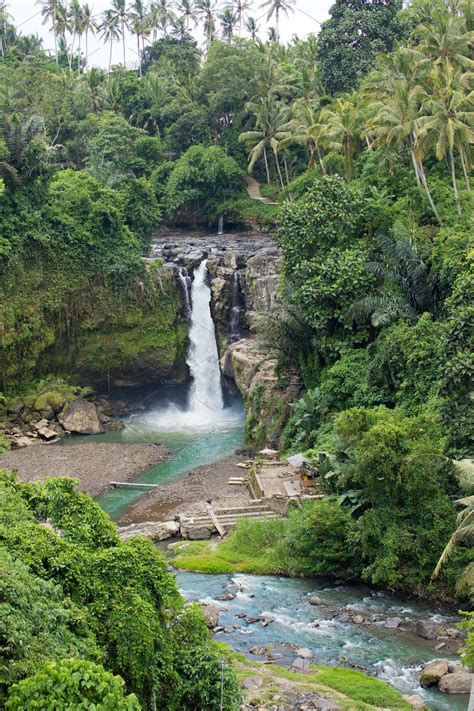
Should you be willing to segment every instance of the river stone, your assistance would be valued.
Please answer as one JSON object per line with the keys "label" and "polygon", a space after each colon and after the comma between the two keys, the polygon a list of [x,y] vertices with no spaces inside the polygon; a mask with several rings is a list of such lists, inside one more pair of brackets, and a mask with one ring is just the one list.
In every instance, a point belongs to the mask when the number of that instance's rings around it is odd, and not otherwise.
{"label": "river stone", "polygon": [[353,617],[352,622],[359,625],[364,623],[365,619],[362,615],[358,614],[357,614]]}
{"label": "river stone", "polygon": [[175,521],[167,521],[165,522],[147,522],[129,525],[129,526],[119,528],[118,531],[120,537],[123,542],[135,535],[142,535],[154,541],[162,541],[177,535],[179,531],[179,524]]}
{"label": "river stone", "polygon": [[263,682],[262,678],[257,676],[253,676],[255,677],[248,677],[244,679],[242,683],[244,688],[250,690],[252,690],[258,688],[262,686]]}
{"label": "river stone", "polygon": [[409,703],[414,711],[422,711],[427,708],[424,701],[419,695],[413,694],[415,695],[404,695],[404,699]]}
{"label": "river stone", "polygon": [[446,660],[438,659],[424,665],[422,669],[420,680],[421,686],[424,688],[437,684],[443,676],[448,673],[448,664]]}
{"label": "river stone", "polygon": [[19,436],[21,437],[17,437],[13,440],[15,445],[15,446],[19,448],[28,447],[34,444],[33,440],[29,438],[24,436]]}
{"label": "river stone", "polygon": [[321,598],[315,595],[311,596],[308,599],[309,604],[317,606],[323,604]]}
{"label": "river stone", "polygon": [[58,420],[65,429],[71,432],[82,434],[95,434],[103,432],[103,428],[99,420],[96,405],[81,398],[79,398],[74,401],[67,404],[58,416]]}
{"label": "river stone", "polygon": [[451,674],[447,674],[441,678],[438,686],[439,690],[445,693],[456,694],[469,693],[473,684],[474,678],[474,674],[466,671],[458,671]]}
{"label": "river stone", "polygon": [[385,627],[390,629],[394,629],[399,627],[402,623],[403,622],[402,618],[398,617],[394,617],[392,618],[388,618],[385,622]]}
{"label": "river stone", "polygon": [[309,659],[313,657],[313,652],[308,648],[300,648],[296,650],[296,652],[297,656],[302,658],[305,659]]}
{"label": "river stone", "polygon": [[215,605],[204,603],[202,606],[202,611],[206,620],[206,624],[208,628],[213,629],[217,627],[219,622],[220,608]]}
{"label": "river stone", "polygon": [[435,639],[444,631],[440,624],[434,621],[430,620],[419,620],[416,624],[416,634],[424,639],[431,640]]}
{"label": "river stone", "polygon": [[310,670],[310,662],[306,659],[300,657],[296,657],[291,664],[290,671],[294,671],[300,673],[304,673]]}
{"label": "river stone", "polygon": [[465,671],[465,669],[461,663],[459,662],[448,662],[448,673],[453,673],[461,671]]}

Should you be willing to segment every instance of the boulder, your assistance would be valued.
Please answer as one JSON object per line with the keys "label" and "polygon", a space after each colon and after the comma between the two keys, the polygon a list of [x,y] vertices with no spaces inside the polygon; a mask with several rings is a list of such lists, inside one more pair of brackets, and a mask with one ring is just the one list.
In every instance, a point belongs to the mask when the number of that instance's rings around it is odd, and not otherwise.
{"label": "boulder", "polygon": [[443,676],[448,673],[448,662],[442,659],[438,659],[424,665],[422,669],[420,680],[421,686],[424,688],[437,684]]}
{"label": "boulder", "polygon": [[259,455],[264,458],[269,460],[273,460],[277,458],[278,456],[278,451],[273,449],[268,448],[264,448],[258,452]]}
{"label": "boulder", "polygon": [[352,622],[359,625],[364,623],[365,619],[362,615],[358,614],[357,614],[352,618]]}
{"label": "boulder", "polygon": [[179,533],[179,524],[175,521],[166,521],[164,522],[147,522],[129,525],[129,526],[118,528],[119,535],[122,541],[126,541],[131,537],[135,535],[142,535],[154,541],[161,541],[173,537]]}
{"label": "boulder", "polygon": [[448,673],[453,673],[461,671],[465,671],[465,669],[461,663],[459,662],[448,662]]}
{"label": "boulder", "polygon": [[411,706],[414,711],[422,711],[427,708],[423,699],[419,695],[413,694],[415,695],[406,695],[403,697]]}
{"label": "boulder", "polygon": [[13,441],[14,445],[18,448],[28,447],[34,444],[34,440],[31,439],[25,436],[18,436],[20,437],[16,437]]}
{"label": "boulder", "polygon": [[296,657],[293,661],[290,667],[290,671],[301,673],[304,673],[310,670],[310,662],[306,659],[300,657]]}
{"label": "boulder", "polygon": [[425,639],[430,640],[436,639],[444,630],[439,623],[431,620],[420,620],[417,621],[415,630],[417,635]]}
{"label": "boulder", "polygon": [[313,657],[313,652],[308,648],[304,648],[304,647],[296,650],[296,652],[297,656],[302,658],[305,659],[309,659]]}
{"label": "boulder", "polygon": [[57,438],[57,433],[48,427],[42,427],[38,429],[37,430],[38,434],[44,439],[47,441],[49,441],[53,440]]}
{"label": "boulder", "polygon": [[384,626],[389,629],[393,629],[397,628],[402,624],[403,620],[402,618],[398,617],[394,617],[392,618],[388,618],[385,622]]}
{"label": "boulder", "polygon": [[466,671],[458,671],[453,673],[449,673],[442,677],[438,686],[439,690],[445,693],[454,694],[466,694],[470,692],[474,679],[474,674]]}
{"label": "boulder", "polygon": [[73,433],[86,434],[96,434],[104,431],[99,419],[96,407],[93,403],[87,401],[81,398],[79,398],[74,401],[67,404],[58,416],[58,420],[65,429]]}
{"label": "boulder", "polygon": [[313,595],[308,598],[309,605],[310,604],[315,606],[323,604],[321,598],[315,595]]}
{"label": "boulder", "polygon": [[215,605],[209,604],[202,604],[202,611],[204,615],[206,622],[208,628],[213,629],[218,626],[220,613],[220,608]]}

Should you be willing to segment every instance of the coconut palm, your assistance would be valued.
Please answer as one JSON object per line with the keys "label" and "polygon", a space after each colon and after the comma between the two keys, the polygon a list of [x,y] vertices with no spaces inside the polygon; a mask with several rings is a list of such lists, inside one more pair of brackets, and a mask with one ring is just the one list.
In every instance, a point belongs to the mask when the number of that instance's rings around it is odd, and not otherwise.
{"label": "coconut palm", "polygon": [[228,42],[230,42],[233,36],[234,28],[236,24],[237,18],[233,11],[230,7],[225,7],[221,13],[218,16],[222,30],[222,37]]}
{"label": "coconut palm", "polygon": [[43,20],[43,24],[50,23],[52,29],[54,40],[56,63],[57,65],[59,63],[58,48],[58,20],[60,15],[64,13],[64,7],[60,0],[36,0],[42,6],[41,13]]}
{"label": "coconut palm", "polygon": [[294,12],[294,7],[296,3],[296,0],[265,0],[260,7],[262,8],[268,8],[267,19],[268,22],[275,15],[276,29],[276,34],[279,38],[279,24],[280,14],[283,13],[288,16],[290,12]]}
{"label": "coconut palm", "polygon": [[159,0],[150,4],[150,9],[148,15],[148,28],[153,31],[153,42],[155,42],[157,38],[157,31],[160,30],[163,34],[163,36],[167,36],[168,32],[168,27],[171,22],[172,16],[170,0]]}
{"label": "coconut palm", "polygon": [[110,81],[110,76],[112,60],[113,42],[120,38],[120,25],[118,16],[109,9],[104,12],[102,16],[102,21],[99,27],[101,34],[101,38],[107,43],[109,41],[110,45],[108,72]]}
{"label": "coconut palm", "polygon": [[374,138],[374,147],[385,145],[389,147],[398,149],[408,147],[418,185],[423,188],[438,222],[443,224],[431,194],[423,163],[424,155],[416,128],[416,122],[420,114],[420,87],[411,85],[410,81],[403,77],[392,79],[390,83],[390,89],[380,101],[375,101],[370,108],[373,116],[367,121],[364,133]]}
{"label": "coconut palm", "polygon": [[239,37],[243,36],[242,35],[242,29],[243,23],[245,19],[246,14],[251,7],[251,3],[246,0],[231,0],[228,5],[234,15],[236,19],[236,23],[239,27]]}
{"label": "coconut palm", "polygon": [[89,33],[93,35],[95,34],[99,27],[94,15],[93,15],[90,7],[87,2],[83,7],[83,27],[85,38],[85,50],[84,67],[87,68],[88,54],[88,41]]}
{"label": "coconut palm", "polygon": [[195,24],[198,16],[197,11],[193,0],[180,0],[176,7],[178,14],[184,18],[187,32],[189,33],[190,27],[191,22]]}
{"label": "coconut palm", "polygon": [[248,17],[245,23],[245,28],[249,34],[250,35],[250,39],[255,42],[258,38],[258,28],[256,20],[252,17]]}
{"label": "coconut palm", "polygon": [[211,42],[215,35],[216,27],[216,17],[217,5],[214,0],[199,0],[196,5],[197,10],[204,24],[204,33],[206,38],[207,46]]}
{"label": "coconut palm", "polygon": [[78,48],[77,52],[78,56],[78,71],[80,71],[81,65],[81,41],[84,30],[84,9],[78,0],[71,0],[68,11],[69,20],[72,34],[71,61],[74,54],[74,48],[76,37],[78,41]]}
{"label": "coconut palm", "polygon": [[112,0],[112,6],[110,10],[111,14],[117,19],[117,25],[120,29],[120,35],[122,39],[123,59],[123,65],[125,69],[126,67],[125,33],[128,26],[129,16],[127,9],[126,0]]}
{"label": "coconut palm", "polygon": [[276,171],[282,188],[284,185],[278,156],[279,142],[287,136],[281,128],[285,125],[286,115],[284,110],[270,93],[263,97],[259,97],[247,104],[247,109],[255,116],[255,129],[243,132],[239,136],[239,142],[245,143],[249,153],[248,173],[251,173],[257,161],[263,156],[268,184],[270,183],[270,175],[267,150],[273,155]]}
{"label": "coconut palm", "polygon": [[186,25],[186,21],[184,17],[179,17],[175,16],[172,20],[172,30],[171,32],[172,36],[177,38],[182,41],[188,36],[188,33]]}
{"label": "coconut palm", "polygon": [[295,101],[291,107],[291,118],[289,122],[281,127],[281,131],[287,135],[280,141],[280,146],[284,148],[291,145],[302,145],[306,147],[308,156],[308,169],[313,169],[318,161],[323,175],[326,175],[326,168],[323,161],[321,147],[319,146],[321,130],[319,122],[320,112],[316,107],[316,101],[300,98]]}
{"label": "coconut palm", "polygon": [[471,70],[474,68],[474,62],[471,58],[471,48],[474,37],[472,31],[466,29],[466,17],[443,8],[434,10],[429,20],[420,25],[415,32],[419,40],[417,48],[419,61],[423,64],[438,66],[444,70],[455,67]]}
{"label": "coconut palm", "polygon": [[0,2],[0,53],[3,58],[5,56],[6,40],[9,24],[10,20],[13,20],[12,16],[8,13],[7,8],[6,2]]}
{"label": "coconut palm", "polygon": [[474,104],[474,92],[466,92],[465,87],[468,83],[463,77],[461,70],[454,70],[448,65],[445,70],[437,72],[433,85],[430,90],[420,89],[421,115],[415,122],[420,138],[427,141],[429,145],[435,144],[435,155],[440,160],[448,160],[450,166],[453,189],[458,214],[461,215],[454,154],[456,149],[459,153],[468,189],[470,189],[469,177],[467,169],[467,153],[474,142],[474,111],[470,110]]}
{"label": "coconut palm", "polygon": [[359,143],[360,133],[360,123],[354,95],[345,95],[337,99],[333,105],[322,110],[319,123],[313,129],[318,133],[321,143],[331,150],[339,151],[343,154],[346,172],[346,177],[350,180],[355,177],[353,160]]}

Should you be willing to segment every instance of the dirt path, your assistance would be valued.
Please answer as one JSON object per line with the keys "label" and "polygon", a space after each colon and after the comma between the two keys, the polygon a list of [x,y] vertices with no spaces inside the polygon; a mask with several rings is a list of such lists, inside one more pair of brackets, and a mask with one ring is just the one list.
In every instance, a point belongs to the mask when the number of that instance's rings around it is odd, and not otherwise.
{"label": "dirt path", "polygon": [[250,176],[246,176],[246,184],[248,193],[251,198],[259,201],[265,204],[273,205],[277,205],[278,203],[273,201],[268,198],[264,197],[260,194],[260,186],[257,180]]}
{"label": "dirt path", "polygon": [[76,443],[72,441],[65,444],[39,444],[24,448],[10,451],[0,455],[0,468],[12,468],[17,469],[20,481],[35,481],[50,477],[71,477],[80,479],[79,490],[86,492],[95,497],[110,487],[109,481],[130,481],[141,472],[167,459],[169,451],[165,446],[149,444],[127,444],[103,442],[84,442],[83,440]]}

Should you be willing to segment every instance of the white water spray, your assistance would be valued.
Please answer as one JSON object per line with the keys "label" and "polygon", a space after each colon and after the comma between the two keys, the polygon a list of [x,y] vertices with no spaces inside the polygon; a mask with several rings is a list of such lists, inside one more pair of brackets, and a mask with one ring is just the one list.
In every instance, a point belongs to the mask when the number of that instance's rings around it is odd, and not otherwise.
{"label": "white water spray", "polygon": [[210,288],[207,283],[207,260],[203,260],[195,272],[191,290],[191,299],[192,305],[189,335],[190,346],[189,347],[187,361],[193,381],[190,393],[189,409],[193,412],[202,414],[206,420],[210,418],[210,413],[214,413],[217,417],[223,409],[223,403],[221,379],[214,324],[210,313]]}

